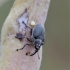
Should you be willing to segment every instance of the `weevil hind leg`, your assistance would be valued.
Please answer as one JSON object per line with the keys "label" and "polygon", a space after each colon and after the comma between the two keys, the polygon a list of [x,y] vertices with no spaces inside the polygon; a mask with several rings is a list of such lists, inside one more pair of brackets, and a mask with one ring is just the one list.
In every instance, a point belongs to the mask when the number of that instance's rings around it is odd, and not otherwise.
{"label": "weevil hind leg", "polygon": [[27,27],[31,29],[33,28],[29,27],[25,22],[24,24],[24,20],[22,23]]}

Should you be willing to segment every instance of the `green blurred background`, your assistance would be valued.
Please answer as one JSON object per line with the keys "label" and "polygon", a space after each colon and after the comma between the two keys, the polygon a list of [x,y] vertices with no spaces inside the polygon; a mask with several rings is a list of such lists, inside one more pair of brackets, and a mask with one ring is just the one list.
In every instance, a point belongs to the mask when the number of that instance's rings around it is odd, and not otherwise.
{"label": "green blurred background", "polygon": [[[46,30],[46,41],[44,46],[43,47],[43,58],[41,68],[40,70],[69,70],[69,0],[51,0],[51,1],[48,14],[48,18],[47,18],[45,26]],[[14,1],[15,0],[8,0],[7,2],[0,6],[0,30],[1,32],[2,25],[6,18],[9,13]]]}

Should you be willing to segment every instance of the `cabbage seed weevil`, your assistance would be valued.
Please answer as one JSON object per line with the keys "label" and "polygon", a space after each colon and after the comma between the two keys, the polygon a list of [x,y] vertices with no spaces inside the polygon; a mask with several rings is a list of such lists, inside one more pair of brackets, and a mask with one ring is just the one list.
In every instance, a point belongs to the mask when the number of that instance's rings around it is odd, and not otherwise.
{"label": "cabbage seed weevil", "polygon": [[[19,51],[17,50],[22,50],[24,47],[28,45],[29,46],[33,45],[35,48],[35,52],[29,55],[31,56],[35,55],[39,50],[42,44],[43,46],[44,42],[45,34],[45,29],[43,25],[41,24],[36,24],[33,29],[25,24],[24,22],[22,23],[26,25],[25,26],[31,29],[30,35],[31,33],[31,39],[28,38],[23,36],[22,38],[26,38],[28,41],[32,42],[32,44],[28,44],[28,43],[23,46],[22,48],[16,50]],[[18,36],[17,35],[17,37],[18,37]]]}

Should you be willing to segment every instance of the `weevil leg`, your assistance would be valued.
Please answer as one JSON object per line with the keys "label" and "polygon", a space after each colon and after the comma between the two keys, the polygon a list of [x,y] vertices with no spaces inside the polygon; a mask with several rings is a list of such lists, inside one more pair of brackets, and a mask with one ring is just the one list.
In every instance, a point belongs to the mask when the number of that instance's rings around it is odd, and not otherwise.
{"label": "weevil leg", "polygon": [[32,35],[32,30],[31,28],[30,34]]}
{"label": "weevil leg", "polygon": [[[28,25],[24,23],[24,21],[21,23],[25,24],[26,27],[30,28],[30,33],[32,36],[32,28],[28,26]],[[33,42],[31,40],[27,39],[28,41]]]}
{"label": "weevil leg", "polygon": [[38,50],[34,50],[36,51],[29,56],[31,56],[35,55],[37,52],[39,60],[40,58],[38,52]]}
{"label": "weevil leg", "polygon": [[38,57],[40,59],[39,53],[37,51]]}
{"label": "weevil leg", "polygon": [[30,46],[34,44],[25,44],[22,48],[18,49],[16,49],[16,51],[21,50],[23,50],[25,46],[26,48],[27,45]]}
{"label": "weevil leg", "polygon": [[33,42],[32,40],[26,37],[28,41]]}
{"label": "weevil leg", "polygon": [[25,24],[24,20],[22,23],[26,25],[25,26],[31,29],[33,28],[30,27],[26,24]]}
{"label": "weevil leg", "polygon": [[38,51],[39,50],[34,50],[36,51],[29,56],[31,56],[35,55]]}

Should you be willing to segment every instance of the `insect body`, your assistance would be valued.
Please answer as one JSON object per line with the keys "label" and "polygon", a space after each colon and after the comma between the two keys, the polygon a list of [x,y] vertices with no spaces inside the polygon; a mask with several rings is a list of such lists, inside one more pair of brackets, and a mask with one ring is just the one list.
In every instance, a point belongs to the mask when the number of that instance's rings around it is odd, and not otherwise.
{"label": "insect body", "polygon": [[35,25],[35,26],[32,30],[31,36],[35,49],[36,49],[34,53],[32,54],[31,55],[31,56],[35,54],[37,51],[38,53],[39,48],[40,50],[41,45],[45,44],[44,43],[45,31],[44,27],[40,24],[39,24]]}
{"label": "insect body", "polygon": [[[32,42],[32,44],[29,44],[28,43],[23,46],[22,48],[16,50],[19,51],[17,50],[22,50],[26,45],[30,46],[33,45],[35,48],[35,52],[29,55],[32,56],[37,53],[41,46],[42,45],[44,44],[45,33],[45,29],[44,26],[43,26],[40,24],[36,24],[33,29],[28,26],[24,23],[26,27],[30,28],[31,30],[30,35],[31,33],[31,41],[29,38],[25,37],[22,38],[27,38],[28,41]],[[17,37],[18,37],[18,36],[17,35]]]}

